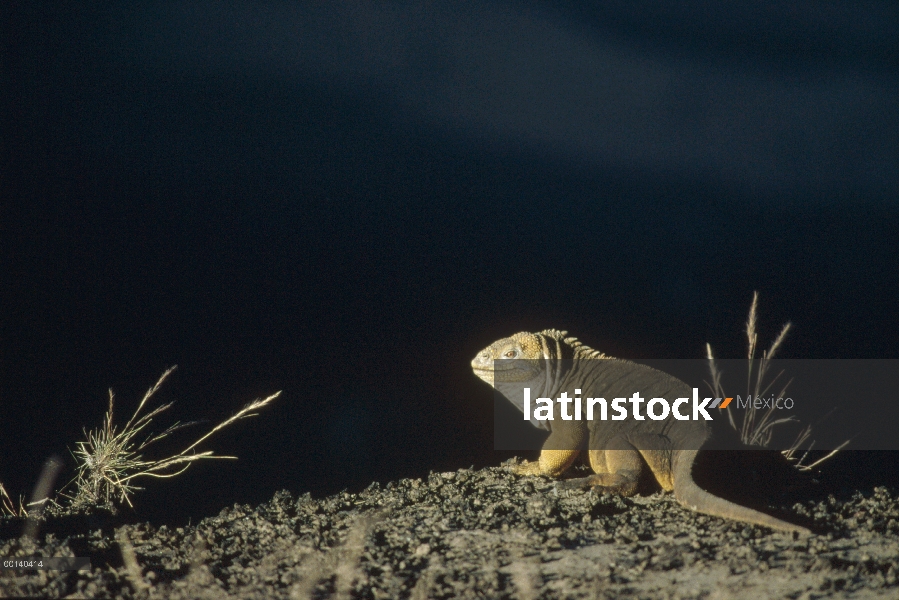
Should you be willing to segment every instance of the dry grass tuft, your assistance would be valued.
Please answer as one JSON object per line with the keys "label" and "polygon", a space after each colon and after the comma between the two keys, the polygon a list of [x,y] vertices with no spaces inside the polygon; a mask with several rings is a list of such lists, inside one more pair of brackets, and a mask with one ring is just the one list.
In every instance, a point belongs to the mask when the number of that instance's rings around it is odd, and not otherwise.
{"label": "dry grass tuft", "polygon": [[[779,348],[783,343],[791,327],[791,323],[786,323],[768,350],[763,350],[760,358],[755,358],[758,345],[757,325],[758,317],[758,291],[754,292],[746,326],[746,332],[748,341],[747,398],[766,397],[777,382],[781,381],[782,371],[768,381],[770,364]],[[744,412],[742,421],[739,425],[735,422],[732,411],[727,412],[730,424],[740,435],[742,441],[747,444],[766,447],[770,444],[774,430],[777,426],[798,421],[792,417],[774,419],[776,408],[772,407],[765,411],[748,410]],[[800,471],[810,471],[835,455],[849,444],[848,440],[830,453],[810,464],[804,463],[815,443],[811,438],[811,426],[805,425],[789,448],[781,453]],[[717,368],[711,346],[706,344],[711,380],[708,384],[716,396],[723,398],[730,396],[724,392],[721,382],[721,373]],[[777,396],[784,397],[792,379],[783,384]],[[761,413],[761,418],[756,417]]]}
{"label": "dry grass tuft", "polygon": [[76,476],[64,487],[74,486],[74,492],[69,495],[62,491],[61,495],[69,500],[69,510],[76,510],[84,507],[101,506],[115,511],[115,503],[126,503],[131,506],[130,496],[142,488],[135,485],[135,480],[144,477],[167,478],[181,474],[196,461],[206,459],[236,459],[231,456],[215,456],[211,450],[197,452],[197,447],[218,431],[240,420],[258,415],[256,411],[266,406],[279,396],[280,391],[266,398],[254,400],[232,416],[215,427],[179,453],[157,460],[143,458],[148,448],[176,431],[193,423],[175,423],[158,434],[149,434],[141,442],[139,437],[156,417],[172,406],[168,403],[141,414],[147,404],[176,367],[172,367],[165,371],[153,387],[149,389],[126,424],[120,428],[114,424],[114,393],[109,390],[109,403],[102,428],[84,432],[86,440],[78,442],[72,454],[77,464]]}

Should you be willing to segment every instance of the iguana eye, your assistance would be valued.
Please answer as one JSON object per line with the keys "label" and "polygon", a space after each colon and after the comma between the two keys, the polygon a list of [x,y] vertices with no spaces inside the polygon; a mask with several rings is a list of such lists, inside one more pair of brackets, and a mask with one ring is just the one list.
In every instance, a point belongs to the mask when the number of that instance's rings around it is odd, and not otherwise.
{"label": "iguana eye", "polygon": [[510,359],[514,358],[518,355],[518,351],[516,350],[508,350],[504,355],[504,357]]}

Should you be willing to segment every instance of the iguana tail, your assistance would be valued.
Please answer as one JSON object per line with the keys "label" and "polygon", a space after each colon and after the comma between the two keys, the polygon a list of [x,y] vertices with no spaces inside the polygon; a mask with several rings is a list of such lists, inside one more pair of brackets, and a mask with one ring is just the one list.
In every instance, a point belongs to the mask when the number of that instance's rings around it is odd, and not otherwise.
{"label": "iguana tail", "polygon": [[713,495],[700,488],[694,481],[692,477],[692,467],[698,450],[682,450],[676,453],[676,463],[673,467],[673,474],[674,494],[679,503],[695,511],[710,515],[768,527],[777,530],[807,534],[811,533],[808,529],[789,523],[752,509],[734,503]]}

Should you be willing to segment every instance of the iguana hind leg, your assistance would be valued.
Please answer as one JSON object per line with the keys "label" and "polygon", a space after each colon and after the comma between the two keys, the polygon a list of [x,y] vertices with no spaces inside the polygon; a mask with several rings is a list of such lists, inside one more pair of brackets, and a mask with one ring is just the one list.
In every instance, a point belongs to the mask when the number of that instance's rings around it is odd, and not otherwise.
{"label": "iguana hind leg", "polygon": [[560,482],[557,486],[563,489],[586,489],[592,487],[600,488],[600,490],[627,496],[635,495],[644,467],[644,462],[639,451],[624,440],[618,440],[611,443],[612,448],[604,450],[590,450],[589,455],[591,467],[594,471],[594,475],[582,478],[571,479]]}

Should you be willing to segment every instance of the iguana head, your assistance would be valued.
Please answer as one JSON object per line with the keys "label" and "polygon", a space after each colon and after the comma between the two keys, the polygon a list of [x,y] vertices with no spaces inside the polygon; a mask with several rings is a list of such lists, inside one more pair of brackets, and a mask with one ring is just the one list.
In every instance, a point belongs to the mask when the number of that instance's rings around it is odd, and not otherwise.
{"label": "iguana head", "polygon": [[[547,340],[543,339],[545,332],[539,334],[520,332],[509,337],[498,340],[477,354],[471,364],[474,371],[477,376],[494,387],[499,383],[510,382],[528,382],[540,377],[545,367],[545,359],[556,358],[547,352]],[[558,340],[550,337],[554,341],[558,344]]]}
{"label": "iguana head", "polygon": [[[539,333],[520,332],[510,337],[498,340],[477,354],[471,364],[476,375],[489,384],[523,411],[523,391],[525,387],[532,389],[537,397],[547,397],[558,382],[562,363],[556,359],[562,358],[565,332],[554,330],[546,330]],[[547,423],[532,419],[532,424],[541,429],[549,429]]]}
{"label": "iguana head", "polygon": [[[603,354],[581,344],[576,338],[566,337],[567,332],[554,329],[548,329],[538,333],[521,332],[494,342],[476,355],[471,364],[476,375],[492,386],[521,410],[523,406],[522,390],[526,387],[531,389],[535,397],[545,397],[554,398],[565,370],[562,359],[581,358],[608,358]],[[548,429],[546,422],[531,420],[539,428]]]}

